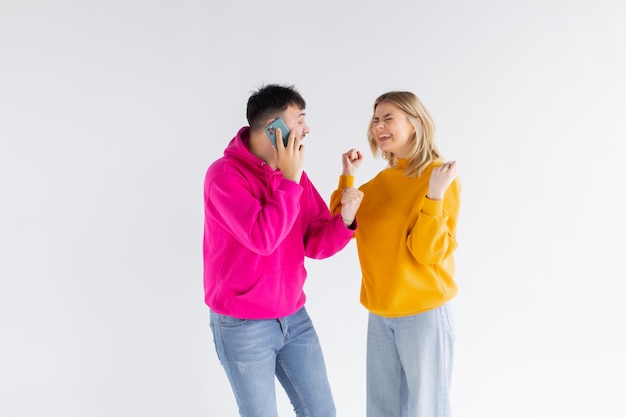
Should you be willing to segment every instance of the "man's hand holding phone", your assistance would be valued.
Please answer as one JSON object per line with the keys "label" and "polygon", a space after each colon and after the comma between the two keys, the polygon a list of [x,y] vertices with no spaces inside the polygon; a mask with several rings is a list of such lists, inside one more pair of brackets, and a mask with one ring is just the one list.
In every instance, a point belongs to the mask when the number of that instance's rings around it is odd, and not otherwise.
{"label": "man's hand holding phone", "polygon": [[286,141],[283,140],[283,133],[282,129],[276,129],[275,132],[276,136],[277,162],[277,166],[283,174],[283,177],[293,181],[299,183],[302,175],[304,163],[304,146],[301,139],[296,137],[295,131],[287,131],[289,135]]}
{"label": "man's hand holding phone", "polygon": [[277,148],[277,139],[276,132],[280,131],[284,146],[287,146],[287,140],[289,136],[290,131],[284,122],[281,118],[275,118],[274,120],[265,126],[265,132],[275,148]]}

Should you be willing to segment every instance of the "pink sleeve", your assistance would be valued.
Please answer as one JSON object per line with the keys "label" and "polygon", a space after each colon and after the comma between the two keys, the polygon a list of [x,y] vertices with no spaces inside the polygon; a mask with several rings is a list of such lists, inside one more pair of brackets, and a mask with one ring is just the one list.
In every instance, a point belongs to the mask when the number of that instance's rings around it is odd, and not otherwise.
{"label": "pink sleeve", "polygon": [[294,182],[283,179],[278,186],[264,203],[256,196],[251,184],[243,177],[236,173],[223,173],[214,177],[212,181],[206,185],[207,205],[211,207],[214,219],[230,232],[239,242],[250,250],[261,255],[266,256],[274,252],[283,241],[292,228],[300,211],[299,204],[302,188]]}

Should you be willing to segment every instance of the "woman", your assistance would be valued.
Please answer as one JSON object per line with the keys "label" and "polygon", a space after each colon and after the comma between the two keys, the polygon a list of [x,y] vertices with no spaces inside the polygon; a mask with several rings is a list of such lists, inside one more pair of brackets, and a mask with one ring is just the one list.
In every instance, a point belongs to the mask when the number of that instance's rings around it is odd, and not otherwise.
{"label": "woman", "polygon": [[[448,301],[457,294],[453,253],[457,247],[456,228],[460,202],[460,184],[456,176],[456,161],[444,162],[435,143],[433,122],[425,107],[413,93],[393,91],[384,94],[376,99],[368,133],[369,145],[375,156],[381,154],[389,166],[359,188],[364,194],[358,213],[358,228],[355,234],[362,274],[361,303],[369,310],[367,344],[367,417],[450,417],[449,389],[451,378],[454,338]],[[331,210],[337,214],[340,209],[343,190],[353,187],[354,174],[364,159],[359,151],[352,149],[342,155],[343,169],[338,188],[331,197]],[[342,219],[347,223],[355,219]]]}

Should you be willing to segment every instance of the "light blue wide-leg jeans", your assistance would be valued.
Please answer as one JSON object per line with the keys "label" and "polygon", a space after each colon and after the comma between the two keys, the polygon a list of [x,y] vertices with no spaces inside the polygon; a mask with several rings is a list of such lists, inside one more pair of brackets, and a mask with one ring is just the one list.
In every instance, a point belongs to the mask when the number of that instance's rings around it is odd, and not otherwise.
{"label": "light blue wide-leg jeans", "polygon": [[298,417],[335,417],[336,412],[320,344],[311,320],[304,307],[297,312],[284,318],[265,320],[254,320],[240,319],[211,312],[211,327],[218,356],[231,384],[242,417],[277,417],[275,382],[275,375],[285,390]]}
{"label": "light blue wide-leg jeans", "polygon": [[454,337],[450,307],[447,303],[442,307],[411,316],[395,318],[386,318],[370,313],[368,321],[367,350],[367,417],[451,417],[449,394],[452,370]]}

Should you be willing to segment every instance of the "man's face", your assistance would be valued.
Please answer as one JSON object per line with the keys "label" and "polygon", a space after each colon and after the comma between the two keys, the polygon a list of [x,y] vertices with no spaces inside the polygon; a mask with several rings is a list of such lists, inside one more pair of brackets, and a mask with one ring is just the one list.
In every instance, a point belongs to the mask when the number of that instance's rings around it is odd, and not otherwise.
{"label": "man's face", "polygon": [[296,106],[290,105],[284,112],[281,117],[291,132],[292,130],[296,137],[302,140],[310,131],[305,119],[306,114],[304,109],[300,109],[300,108]]}

